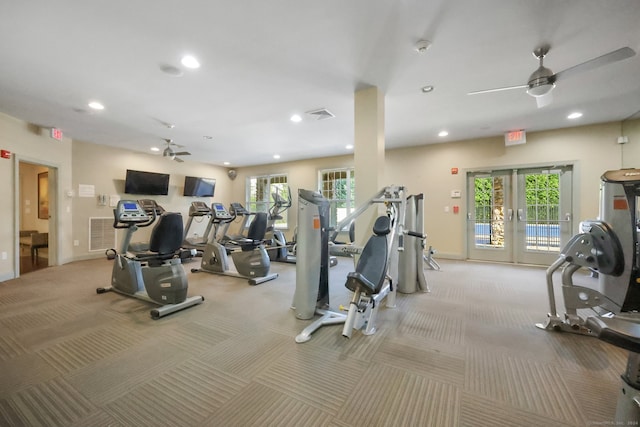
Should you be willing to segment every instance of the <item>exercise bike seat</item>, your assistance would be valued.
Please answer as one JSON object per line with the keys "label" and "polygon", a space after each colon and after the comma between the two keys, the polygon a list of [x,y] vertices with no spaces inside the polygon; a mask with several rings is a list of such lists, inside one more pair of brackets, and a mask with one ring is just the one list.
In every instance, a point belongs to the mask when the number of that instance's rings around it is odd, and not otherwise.
{"label": "exercise bike seat", "polygon": [[160,261],[171,258],[178,254],[182,246],[183,230],[183,223],[181,214],[176,212],[166,212],[158,217],[158,220],[151,233],[149,244],[149,252],[143,255],[143,257]]}
{"label": "exercise bike seat", "polygon": [[370,237],[364,247],[356,267],[355,271],[348,274],[345,286],[353,292],[359,290],[370,296],[379,293],[386,278],[388,251],[388,243],[387,236],[390,232],[390,219],[386,216],[381,216],[376,219],[373,228],[373,236]]}
{"label": "exercise bike seat", "polygon": [[257,212],[249,227],[246,238],[244,239],[235,240],[233,243],[238,244],[243,251],[249,251],[253,250],[261,244],[264,243],[264,239],[267,231],[268,215],[264,212]]}

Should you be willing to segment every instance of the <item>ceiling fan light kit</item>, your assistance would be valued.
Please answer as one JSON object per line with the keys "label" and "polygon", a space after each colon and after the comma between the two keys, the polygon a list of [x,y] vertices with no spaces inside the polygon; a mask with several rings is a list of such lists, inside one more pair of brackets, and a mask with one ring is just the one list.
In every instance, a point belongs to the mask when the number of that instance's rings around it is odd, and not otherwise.
{"label": "ceiling fan light kit", "polygon": [[550,93],[556,86],[558,80],[567,78],[577,73],[584,72],[606,65],[626,59],[635,55],[635,51],[629,47],[623,47],[587,61],[576,65],[555,74],[548,68],[544,67],[543,60],[549,51],[550,46],[545,44],[535,49],[532,53],[539,61],[539,66],[530,76],[526,85],[511,86],[470,92],[467,95],[472,95],[524,88],[528,94],[536,99],[539,108],[547,105],[551,102]]}

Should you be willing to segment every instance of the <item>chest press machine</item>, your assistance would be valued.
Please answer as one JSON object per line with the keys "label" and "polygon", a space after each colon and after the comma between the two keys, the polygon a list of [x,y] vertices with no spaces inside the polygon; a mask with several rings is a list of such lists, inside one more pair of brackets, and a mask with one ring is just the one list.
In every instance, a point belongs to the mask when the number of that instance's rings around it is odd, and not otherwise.
{"label": "chest press machine", "polygon": [[[353,330],[362,330],[364,335],[373,335],[376,331],[375,319],[379,308],[384,300],[389,308],[395,307],[396,290],[412,294],[418,286],[422,291],[428,291],[424,277],[422,251],[404,251],[410,247],[424,247],[425,236],[422,230],[408,231],[404,229],[408,211],[410,217],[418,216],[422,225],[422,196],[405,197],[405,188],[401,186],[389,186],[382,190],[352,214],[354,219],[372,205],[378,203],[385,204],[387,214],[376,218],[372,234],[363,248],[347,246],[348,253],[360,255],[355,271],[348,274],[345,286],[354,293],[346,313],[330,310],[329,287],[329,217],[330,203],[320,193],[307,190],[299,190],[298,212],[298,256],[296,266],[296,288],[293,301],[293,307],[297,318],[305,320],[311,319],[316,315],[321,315],[296,336],[296,342],[301,343],[309,341],[313,333],[323,326],[343,324],[342,336],[350,339]],[[410,237],[415,240],[405,246],[405,237]],[[332,250],[341,250],[331,245]],[[408,257],[417,258],[408,261]]]}
{"label": "chest press machine", "polygon": [[[558,259],[547,270],[546,276],[549,296],[550,310],[546,324],[538,323],[537,327],[548,330],[563,331],[594,336],[604,341],[630,351],[626,370],[621,376],[622,383],[616,410],[616,423],[638,423],[640,419],[640,262],[638,237],[640,230],[639,216],[640,180],[640,169],[624,169],[605,172],[601,178],[600,199],[600,220],[582,222],[583,233],[574,236],[563,248]],[[557,314],[554,290],[553,273],[562,267],[562,290],[566,312],[563,318]],[[586,284],[578,286],[573,283],[572,275],[582,267],[598,272],[597,285]],[[584,309],[591,309],[594,314],[587,317],[582,316]]]}

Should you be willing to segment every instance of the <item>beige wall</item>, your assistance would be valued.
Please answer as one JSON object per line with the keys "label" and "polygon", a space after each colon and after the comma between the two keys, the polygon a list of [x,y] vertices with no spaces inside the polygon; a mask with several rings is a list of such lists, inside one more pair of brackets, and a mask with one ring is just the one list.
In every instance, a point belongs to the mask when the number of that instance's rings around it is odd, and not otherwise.
{"label": "beige wall", "polygon": [[[578,219],[595,218],[598,214],[599,186],[601,176],[604,171],[624,167],[640,167],[640,129],[637,122],[625,125],[625,133],[631,141],[625,145],[618,145],[617,138],[620,134],[620,123],[579,127],[536,133],[528,133],[526,145],[506,147],[502,137],[410,148],[390,151],[387,155],[387,170],[394,171],[394,180],[406,184],[411,192],[423,192],[425,196],[425,225],[428,236],[428,244],[433,245],[441,256],[460,258],[465,257],[466,205],[466,171],[517,167],[574,164],[574,217]],[[462,199],[451,199],[451,190],[462,190]],[[460,213],[455,215],[452,211],[453,205],[460,205]],[[452,175],[450,170],[456,166],[459,170],[458,175]],[[449,206],[449,213],[445,213],[445,206]]]}
{"label": "beige wall", "polygon": [[[0,113],[0,148],[12,152],[12,159],[1,159],[0,176],[0,201],[0,217],[4,226],[0,228],[0,282],[17,276],[16,267],[19,254],[17,239],[20,219],[19,193],[16,189],[19,178],[19,161],[37,164],[43,164],[57,169],[57,174],[50,176],[52,187],[50,191],[54,193],[71,186],[71,150],[72,144],[69,138],[58,141],[50,138],[47,130]],[[72,209],[69,203],[60,203],[51,205],[58,233],[50,234],[50,239],[56,244],[58,251],[50,251],[50,256],[57,262],[65,263],[71,261],[71,242],[65,237],[72,235],[73,214],[60,215],[61,212],[66,212],[66,208]]]}
{"label": "beige wall", "polygon": [[[73,194],[72,201],[74,216],[73,234],[70,241],[77,240],[79,246],[73,246],[72,259],[83,259],[104,256],[104,251],[89,251],[89,217],[113,218],[113,206],[103,206],[98,203],[98,195],[106,195],[107,201],[113,196],[132,199],[152,198],[166,210],[181,213],[186,225],[189,207],[192,201],[201,200],[210,205],[210,198],[183,197],[184,175],[216,179],[215,200],[228,204],[233,199],[226,168],[189,161],[181,163],[156,155],[119,149],[77,141],[73,141]],[[149,196],[124,194],[124,181],[127,169],[170,174],[169,191],[168,196]],[[79,185],[89,185],[94,187],[95,197],[79,197]],[[134,242],[147,240],[152,227],[139,229],[133,237]],[[197,231],[201,236],[205,223],[195,224],[191,231]],[[118,246],[124,234],[124,230],[118,230]]]}
{"label": "beige wall", "polygon": [[[58,169],[52,184],[59,196],[57,205],[52,206],[57,217],[54,233],[58,250],[52,263],[62,263],[105,255],[88,251],[88,226],[90,217],[112,217],[112,207],[99,205],[97,197],[78,197],[79,184],[94,186],[96,195],[103,194],[124,197],[124,180],[126,168],[171,174],[169,195],[155,198],[166,210],[181,212],[186,222],[188,209],[193,198],[182,197],[184,175],[209,177],[217,179],[215,200],[227,205],[234,200],[244,202],[246,180],[249,176],[277,173],[287,174],[292,191],[294,206],[290,209],[288,238],[297,222],[297,189],[316,189],[318,170],[353,166],[353,155],[240,168],[236,180],[229,179],[225,168],[188,161],[183,163],[173,162],[155,155],[111,148],[64,138],[61,142],[49,138],[48,131],[0,113],[0,148],[13,152],[12,160],[0,159],[5,165],[0,171],[0,181],[10,184],[0,186],[0,196],[4,202],[0,206],[4,226],[0,231],[0,281],[15,277],[18,226],[20,222],[19,197],[15,192],[19,161],[49,166]],[[640,167],[640,120],[635,120],[527,134],[527,144],[506,148],[502,137],[388,150],[386,154],[386,175],[381,182],[385,184],[403,184],[413,193],[425,193],[425,219],[428,243],[436,248],[440,256],[458,258],[465,257],[465,172],[478,169],[549,165],[570,163],[574,165],[574,212],[577,219],[595,217],[598,213],[599,179],[603,171],[625,167]],[[616,144],[621,133],[629,137],[629,143],[625,145]],[[451,190],[461,190],[463,198],[450,199]],[[134,241],[146,240],[149,229],[134,237]],[[451,206],[460,205],[460,214],[453,214]],[[451,175],[451,167],[458,167],[459,174]]]}

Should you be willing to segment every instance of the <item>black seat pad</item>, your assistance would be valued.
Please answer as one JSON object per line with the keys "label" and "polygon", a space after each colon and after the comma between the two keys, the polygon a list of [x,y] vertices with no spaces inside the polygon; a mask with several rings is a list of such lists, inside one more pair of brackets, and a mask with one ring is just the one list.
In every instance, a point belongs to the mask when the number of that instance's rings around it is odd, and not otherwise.
{"label": "black seat pad", "polygon": [[370,237],[365,246],[356,267],[356,271],[348,274],[345,286],[352,291],[360,290],[369,295],[379,293],[386,277],[388,252],[388,241],[386,236],[390,231],[390,222],[389,218],[384,216],[377,218],[373,228],[374,235]]}

